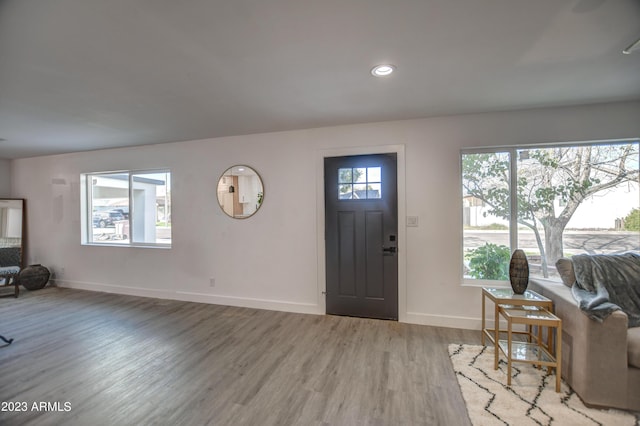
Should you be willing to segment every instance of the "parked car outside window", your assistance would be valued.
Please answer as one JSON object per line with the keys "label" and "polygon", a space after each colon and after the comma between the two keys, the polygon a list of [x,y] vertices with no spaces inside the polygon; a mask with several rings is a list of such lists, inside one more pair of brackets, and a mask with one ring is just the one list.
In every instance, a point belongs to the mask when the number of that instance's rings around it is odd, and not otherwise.
{"label": "parked car outside window", "polygon": [[124,207],[120,207],[112,209],[111,211],[119,212],[123,215],[124,219],[128,219],[129,217],[129,207],[127,206],[122,206]]}
{"label": "parked car outside window", "polygon": [[104,212],[95,212],[93,215],[93,227],[97,227],[102,228],[115,226],[114,222],[126,219],[120,211],[112,210]]}

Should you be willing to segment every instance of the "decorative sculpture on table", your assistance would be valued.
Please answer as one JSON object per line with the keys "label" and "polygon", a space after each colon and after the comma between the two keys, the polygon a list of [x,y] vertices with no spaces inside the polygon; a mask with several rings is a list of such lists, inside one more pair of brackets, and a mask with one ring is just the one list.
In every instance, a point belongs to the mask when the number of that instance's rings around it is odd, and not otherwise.
{"label": "decorative sculpture on table", "polygon": [[517,249],[513,252],[509,266],[509,276],[512,289],[515,294],[523,294],[527,289],[529,278],[529,267],[527,257],[523,250]]}

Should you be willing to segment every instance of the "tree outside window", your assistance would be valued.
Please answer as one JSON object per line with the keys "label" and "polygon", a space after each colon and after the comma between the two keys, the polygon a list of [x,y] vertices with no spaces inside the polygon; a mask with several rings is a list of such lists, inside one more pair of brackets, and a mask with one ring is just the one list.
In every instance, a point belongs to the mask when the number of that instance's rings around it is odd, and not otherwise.
{"label": "tree outside window", "polygon": [[[476,259],[488,250],[478,251],[481,242],[510,248],[510,252],[517,248],[523,248],[529,257],[533,275],[547,277],[555,275],[555,263],[559,258],[579,253],[607,253],[640,250],[640,235],[631,229],[640,201],[638,189],[639,175],[639,142],[620,142],[564,146],[515,148],[498,152],[462,153],[462,181],[465,212],[464,246],[466,262],[465,276],[479,278],[471,267],[469,259]],[[492,221],[494,229],[504,225],[508,231],[489,233],[487,228]],[[484,279],[502,279],[494,276],[479,276]],[[469,200],[481,205],[475,208]]]}

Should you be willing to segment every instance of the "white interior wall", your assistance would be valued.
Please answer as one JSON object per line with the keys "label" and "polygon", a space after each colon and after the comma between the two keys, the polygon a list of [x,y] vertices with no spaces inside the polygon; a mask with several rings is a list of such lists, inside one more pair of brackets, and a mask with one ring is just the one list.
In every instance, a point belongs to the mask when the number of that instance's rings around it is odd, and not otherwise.
{"label": "white interior wall", "polygon": [[4,159],[0,159],[0,197],[8,198],[11,194],[11,161]]}
{"label": "white interior wall", "polygon": [[[42,263],[52,269],[59,285],[112,292],[312,313],[323,313],[322,292],[318,230],[323,207],[318,194],[318,157],[330,150],[395,145],[405,146],[404,209],[407,215],[419,217],[419,228],[406,228],[404,311],[399,313],[403,321],[466,328],[479,328],[480,288],[461,285],[461,216],[459,152],[464,147],[640,137],[640,101],[597,105],[456,116],[335,127],[222,138],[14,160],[12,196],[28,199],[28,263]],[[80,232],[80,174],[84,172],[168,168],[172,171],[173,247],[164,249],[82,246]],[[264,203],[257,215],[245,220],[232,220],[221,211],[216,200],[217,179],[230,165],[245,164],[254,168],[264,180]],[[215,278],[215,287],[210,287],[210,278]]]}

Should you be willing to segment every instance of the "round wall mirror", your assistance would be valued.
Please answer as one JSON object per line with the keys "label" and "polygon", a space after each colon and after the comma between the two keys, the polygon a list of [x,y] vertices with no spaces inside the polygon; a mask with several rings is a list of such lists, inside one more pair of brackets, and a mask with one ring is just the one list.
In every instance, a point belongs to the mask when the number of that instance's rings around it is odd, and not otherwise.
{"label": "round wall mirror", "polygon": [[230,217],[241,219],[247,218],[255,214],[262,204],[264,195],[264,189],[262,180],[255,170],[248,166],[244,165],[236,165],[226,170],[219,180],[217,188],[217,196],[219,204],[223,211]]}

